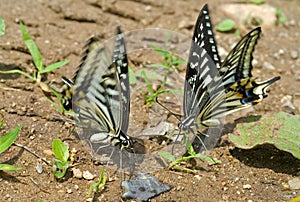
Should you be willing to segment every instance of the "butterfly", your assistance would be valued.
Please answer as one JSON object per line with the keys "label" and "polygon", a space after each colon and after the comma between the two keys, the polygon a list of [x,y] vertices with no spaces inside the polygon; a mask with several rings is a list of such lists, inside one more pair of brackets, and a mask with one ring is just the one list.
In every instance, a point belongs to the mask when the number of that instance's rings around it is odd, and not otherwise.
{"label": "butterfly", "polygon": [[[92,37],[87,43],[82,61],[75,75],[73,83],[65,79],[65,81],[74,87],[72,98],[72,107],[75,113],[78,124],[82,129],[80,137],[88,142],[92,149],[94,155],[99,156],[102,161],[107,163],[111,160],[114,162],[119,160],[119,167],[123,167],[122,156],[124,151],[127,151],[129,157],[133,151],[133,143],[132,139],[127,133],[129,123],[130,101],[130,94],[128,74],[128,64],[126,52],[125,42],[121,31],[118,27],[115,42],[115,47],[111,56],[108,47],[100,43],[100,39],[96,37]],[[114,156],[115,150],[118,150],[119,156]]]}
{"label": "butterfly", "polygon": [[260,27],[253,30],[243,37],[230,52],[223,62],[221,62],[214,36],[211,22],[207,5],[205,5],[200,12],[196,23],[187,66],[184,90],[183,107],[184,114],[182,120],[179,125],[180,133],[186,134],[198,132],[203,135],[200,140],[205,150],[213,146],[219,138],[221,134],[215,134],[210,138],[206,135],[200,132],[201,128],[219,127],[221,123],[218,119],[227,115],[259,103],[267,96],[266,90],[272,84],[281,78],[278,76],[259,83],[251,74],[253,67],[251,63],[253,58],[253,52],[261,31]]}

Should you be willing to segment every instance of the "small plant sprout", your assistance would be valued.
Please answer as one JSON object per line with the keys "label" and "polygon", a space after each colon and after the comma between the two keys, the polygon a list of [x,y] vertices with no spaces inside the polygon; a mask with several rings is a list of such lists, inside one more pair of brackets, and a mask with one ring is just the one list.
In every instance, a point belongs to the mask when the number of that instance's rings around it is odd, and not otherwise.
{"label": "small plant sprout", "polygon": [[160,67],[165,68],[169,70],[176,70],[178,69],[180,65],[188,63],[184,60],[179,58],[178,56],[171,52],[164,50],[163,50],[156,46],[152,45],[152,47],[154,51],[162,56],[163,56],[163,60],[161,64],[152,64],[148,66],[153,67]]}
{"label": "small plant sprout", "polygon": [[5,33],[5,23],[4,19],[0,18],[0,36],[3,36]]}
{"label": "small plant sprout", "polygon": [[146,74],[143,70],[142,75],[143,77],[146,83],[146,84],[148,91],[149,92],[143,92],[143,94],[145,101],[146,104],[151,106],[151,104],[153,104],[158,96],[161,94],[166,93],[172,93],[177,92],[180,90],[172,89],[165,89],[165,87],[167,79],[167,75],[165,75],[163,80],[162,83],[158,89],[154,89],[150,81],[146,75]]}
{"label": "small plant sprout", "polygon": [[71,164],[70,160],[69,162],[68,160],[70,156],[70,155],[69,151],[67,147],[62,141],[58,139],[54,139],[52,143],[52,150],[54,155],[57,159],[54,160],[54,164],[52,169],[54,174],[57,179],[61,178],[64,176],[65,176],[67,170]]}
{"label": "small plant sprout", "polygon": [[225,19],[223,20],[218,24],[216,26],[216,30],[220,32],[229,32],[234,30],[235,28],[235,22],[233,20],[229,19]]}
{"label": "small plant sprout", "polygon": [[48,65],[50,66],[44,67],[41,54],[37,46],[27,31],[25,26],[21,23],[20,22],[20,26],[24,42],[28,49],[31,55],[36,69],[34,71],[32,76],[28,73],[17,69],[5,71],[0,71],[0,73],[7,74],[15,74],[15,73],[23,75],[37,83],[40,83],[41,81],[42,74],[44,74],[52,71],[59,68],[64,65],[65,65],[70,61],[66,60]]}
{"label": "small plant sprout", "polygon": [[96,193],[103,190],[106,184],[106,179],[107,181],[105,174],[105,170],[103,166],[101,172],[102,173],[100,173],[98,181],[91,184],[88,192],[88,196],[90,196],[94,190]]}
{"label": "small plant sprout", "polygon": [[175,159],[174,155],[173,155],[168,152],[164,152],[164,151],[159,153],[162,157],[170,161],[172,161],[171,162],[167,168],[167,169],[171,170],[175,170],[180,172],[184,172],[189,173],[196,174],[198,173],[194,170],[181,166],[179,165],[183,162],[185,162],[189,160],[189,159],[193,159],[197,158],[206,160],[207,162],[215,164],[220,162],[219,160],[211,158],[203,154],[197,153],[195,152],[193,147],[192,145],[187,138],[184,138],[185,145],[187,149],[188,156],[184,156],[177,159]]}
{"label": "small plant sprout", "polygon": [[[20,126],[17,127],[9,132],[5,135],[1,137],[0,138],[0,154],[7,150],[14,142],[18,136],[20,131],[22,127]],[[4,164],[0,163],[0,170],[5,171],[10,171],[21,170],[21,168],[13,166],[9,164]],[[0,112],[1,118],[2,116],[0,123],[0,128],[3,126],[4,118],[2,114]]]}
{"label": "small plant sprout", "polygon": [[287,17],[285,16],[280,8],[276,8],[276,20],[275,24],[278,25],[287,21]]}

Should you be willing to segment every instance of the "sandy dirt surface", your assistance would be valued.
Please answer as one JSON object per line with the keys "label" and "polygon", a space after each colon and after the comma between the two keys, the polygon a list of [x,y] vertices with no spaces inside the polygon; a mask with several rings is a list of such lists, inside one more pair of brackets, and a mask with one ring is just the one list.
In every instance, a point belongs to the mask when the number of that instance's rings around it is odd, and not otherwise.
{"label": "sandy dirt surface", "polygon": [[[227,134],[235,130],[234,120],[241,116],[271,114],[282,110],[281,98],[289,94],[299,101],[299,78],[300,72],[298,59],[291,58],[291,51],[299,52],[300,14],[300,2],[296,0],[268,1],[271,6],[281,8],[288,18],[287,23],[265,29],[254,53],[257,63],[253,73],[263,80],[280,74],[281,80],[271,86],[268,98],[250,110],[228,117],[221,144],[211,151],[211,156],[220,160],[221,164],[211,165],[203,161],[197,162],[197,175],[179,172],[160,170],[152,173],[162,181],[175,187],[170,191],[162,194],[150,201],[285,201],[300,194],[299,190],[290,190],[287,184],[289,179],[300,175],[300,161],[288,153],[281,151],[270,145],[263,145],[250,150],[242,150],[235,147],[228,141]],[[80,61],[83,45],[90,36],[99,35],[104,41],[114,36],[116,26],[121,25],[123,31],[128,31],[147,28],[162,28],[180,33],[188,37],[192,37],[194,24],[201,8],[207,2],[188,0],[183,1],[169,0],[161,2],[151,0],[129,1],[103,1],[89,0],[77,1],[67,0],[39,1],[27,0],[19,1],[14,0],[1,2],[0,17],[5,19],[7,31],[0,39],[0,70],[21,69],[31,73],[34,66],[30,55],[22,39],[19,22],[23,22],[40,49],[45,66],[69,58],[69,64],[47,75],[46,79],[52,83],[61,83],[61,76],[72,77]],[[53,161],[54,157],[50,154],[52,140],[58,138],[77,150],[76,168],[99,175],[102,166],[90,155],[88,151],[72,133],[72,124],[50,104],[39,86],[23,76],[15,75],[0,75],[0,108],[6,122],[1,130],[1,136],[19,124],[23,127],[16,142],[25,145],[47,160]],[[70,170],[62,180],[56,180],[52,172],[52,167],[44,163],[25,150],[13,146],[1,156],[0,161],[24,168],[20,171],[10,172],[0,172],[0,201],[64,201],[92,201],[92,196],[88,197],[87,192],[92,181],[75,178]],[[95,201],[122,201],[123,190],[120,186],[120,174],[107,168],[108,181],[103,191],[94,198]],[[142,100],[143,96],[138,92],[144,89],[133,87],[134,94],[132,103],[130,130],[136,125],[146,127],[150,116],[142,115],[148,111]],[[152,52],[144,54],[135,53],[128,56],[134,71],[138,70],[143,64],[160,62]],[[239,40],[232,34],[224,34],[216,32],[217,43],[229,52],[233,44]],[[213,24],[218,23],[225,15],[218,11],[224,1],[208,1]],[[39,161],[43,166],[43,173],[37,173],[36,166]],[[265,62],[272,64],[274,68],[267,68],[261,65]],[[184,78],[184,71],[178,73]],[[295,112],[299,113],[299,105]],[[176,87],[182,89],[184,85]]]}

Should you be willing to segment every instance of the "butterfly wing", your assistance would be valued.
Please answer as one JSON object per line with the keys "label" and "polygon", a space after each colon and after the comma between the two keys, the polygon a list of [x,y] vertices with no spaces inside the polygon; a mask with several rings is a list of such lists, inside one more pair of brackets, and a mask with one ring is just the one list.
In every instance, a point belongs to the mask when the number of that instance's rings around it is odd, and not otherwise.
{"label": "butterfly wing", "polygon": [[198,18],[196,22],[193,38],[193,41],[200,47],[206,50],[207,53],[214,62],[217,68],[219,68],[221,64],[221,61],[218,53],[217,46],[214,36],[213,27],[210,18],[209,13],[208,6],[206,3],[201,10],[199,14]]}
{"label": "butterfly wing", "polygon": [[243,37],[238,43],[230,52],[223,62],[222,61],[221,67],[219,71],[220,73],[223,77],[223,84],[225,88],[242,79],[253,77],[251,72],[253,67],[252,68],[253,53],[261,32],[261,28],[259,27],[253,30]]}
{"label": "butterfly wing", "polygon": [[[182,121],[179,125],[180,129],[195,131],[192,127],[196,127],[197,131],[201,125],[207,127],[218,126],[218,119],[236,111],[240,110],[258,103],[267,96],[266,89],[281,77],[275,77],[263,82],[256,82],[251,73],[252,67],[251,63],[253,58],[252,54],[262,29],[258,28],[253,30],[244,37],[241,40],[229,54],[218,69],[220,62],[212,30],[207,5],[205,5],[201,11],[196,24],[193,40],[191,47],[186,74],[186,79],[184,93],[184,116]],[[201,137],[201,141],[204,147],[207,142],[215,143],[219,136],[215,135],[211,138]]]}
{"label": "butterfly wing", "polygon": [[213,33],[207,5],[205,5],[202,9],[198,17],[196,24],[190,51],[186,73],[186,78],[184,90],[183,111],[184,109],[184,119],[190,118],[191,120],[193,115],[197,116],[204,107],[206,103],[210,100],[211,94],[222,90],[220,89],[216,89],[221,82],[218,76],[218,72],[217,68],[220,64],[220,60],[217,49]]}
{"label": "butterfly wing", "polygon": [[127,133],[129,123],[130,101],[130,88],[128,74],[128,61],[126,52],[126,48],[125,44],[124,37],[120,29],[120,27],[117,27],[117,35],[115,41],[115,45],[112,57],[113,62],[116,64],[117,71],[121,89],[122,104],[122,108],[121,112],[122,116],[121,130],[125,133]]}
{"label": "butterfly wing", "polygon": [[119,126],[117,125],[121,121],[115,119],[116,117],[121,118],[121,106],[120,89],[118,86],[118,79],[116,67],[112,60],[107,48],[101,45],[98,38],[91,38],[87,46],[88,51],[81,64],[77,73],[75,84],[75,93],[73,97],[73,107],[74,111],[79,113],[81,121],[95,121],[97,124],[100,131],[114,135]]}

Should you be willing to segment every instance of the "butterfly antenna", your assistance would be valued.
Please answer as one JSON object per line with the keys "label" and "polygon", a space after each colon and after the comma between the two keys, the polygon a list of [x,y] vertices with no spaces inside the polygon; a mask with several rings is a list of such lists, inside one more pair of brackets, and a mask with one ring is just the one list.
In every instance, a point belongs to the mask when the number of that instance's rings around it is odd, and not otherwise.
{"label": "butterfly antenna", "polygon": [[175,113],[171,111],[166,107],[158,100],[158,95],[156,98],[156,102],[165,109],[171,114],[174,115],[180,122],[182,115],[181,114]]}

